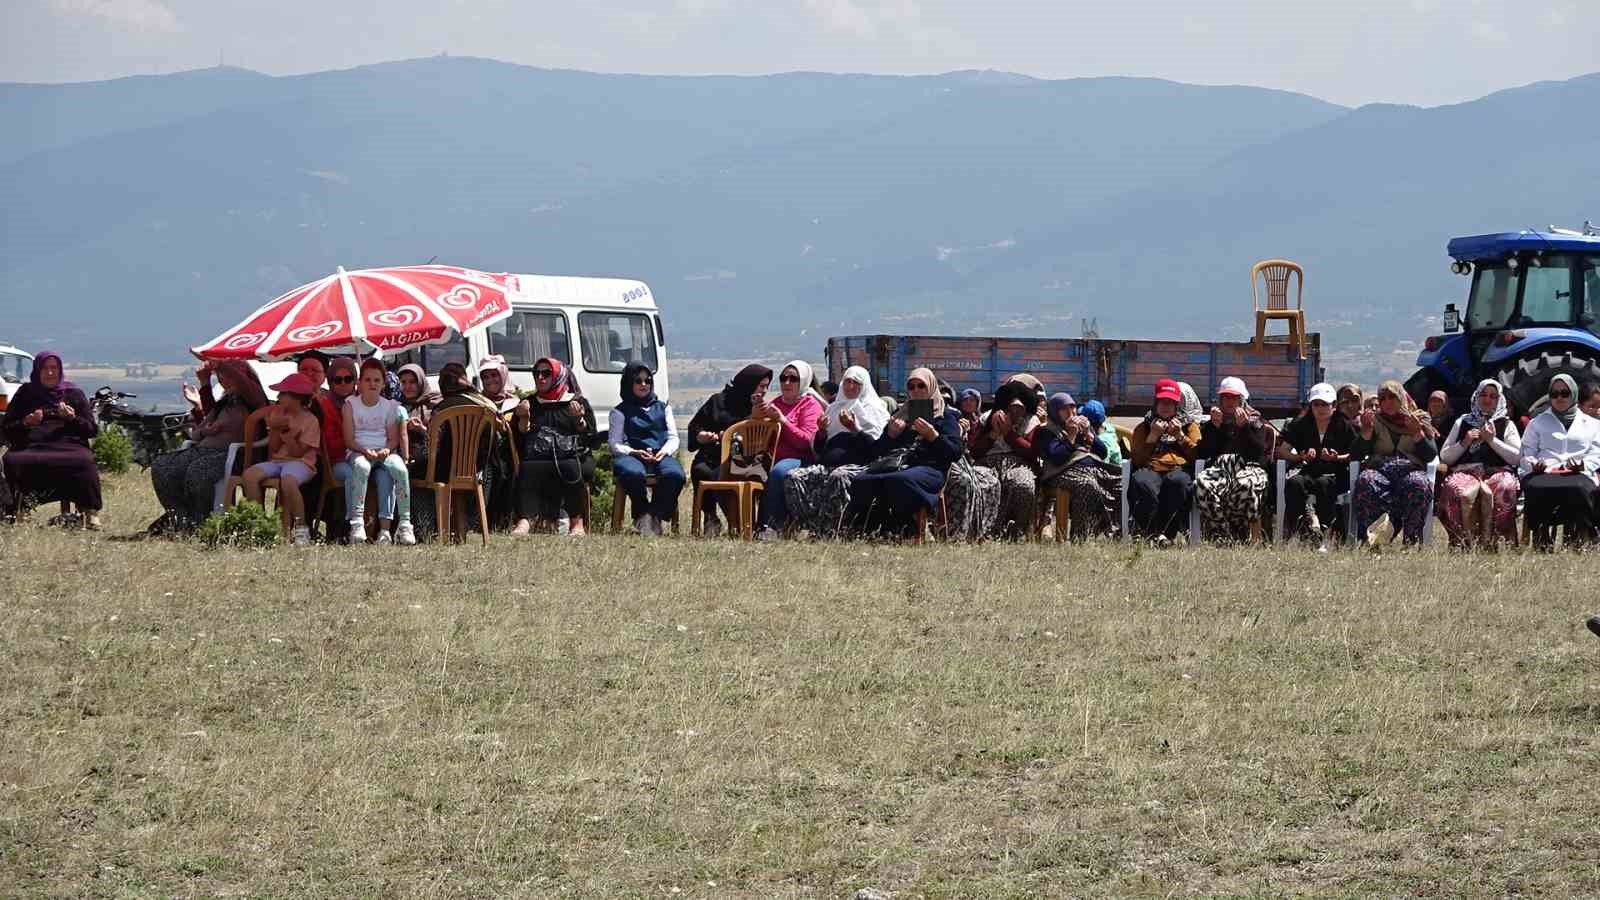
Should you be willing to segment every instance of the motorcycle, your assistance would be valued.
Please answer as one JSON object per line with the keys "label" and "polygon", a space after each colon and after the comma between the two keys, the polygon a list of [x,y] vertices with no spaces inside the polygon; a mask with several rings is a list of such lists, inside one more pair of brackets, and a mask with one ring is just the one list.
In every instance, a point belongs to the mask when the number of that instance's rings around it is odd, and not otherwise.
{"label": "motorcycle", "polygon": [[115,425],[126,432],[132,445],[134,461],[143,468],[148,468],[156,457],[168,451],[177,443],[176,438],[184,433],[192,423],[191,417],[184,413],[140,412],[121,401],[138,398],[136,394],[123,393],[106,386],[96,390],[91,401],[92,412],[100,425]]}

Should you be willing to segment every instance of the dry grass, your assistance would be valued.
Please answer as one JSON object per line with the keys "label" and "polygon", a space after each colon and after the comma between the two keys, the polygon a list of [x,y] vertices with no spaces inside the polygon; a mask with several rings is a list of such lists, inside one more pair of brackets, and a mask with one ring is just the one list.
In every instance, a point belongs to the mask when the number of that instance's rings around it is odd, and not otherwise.
{"label": "dry grass", "polygon": [[1264,895],[1600,895],[1600,645],[1580,625],[1594,599],[1593,558],[1232,551],[1133,553],[1114,546],[865,547],[549,538],[474,547],[202,553],[195,545],[117,539],[155,515],[146,486],[134,475],[110,484],[108,531],[96,536],[34,527],[1,529],[0,690],[0,894],[32,896],[592,896],[843,897],[868,884],[908,897]]}

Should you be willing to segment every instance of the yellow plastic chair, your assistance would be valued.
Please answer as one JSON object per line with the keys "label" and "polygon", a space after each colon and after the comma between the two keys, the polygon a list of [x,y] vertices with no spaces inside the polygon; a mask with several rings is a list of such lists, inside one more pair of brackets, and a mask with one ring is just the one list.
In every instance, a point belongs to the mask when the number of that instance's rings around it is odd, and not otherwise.
{"label": "yellow plastic chair", "polygon": [[[1256,327],[1253,347],[1258,351],[1263,348],[1267,321],[1272,320],[1286,320],[1289,328],[1289,340],[1296,345],[1301,359],[1306,359],[1306,327],[1303,307],[1304,271],[1298,263],[1283,259],[1271,259],[1256,263],[1251,269],[1252,297],[1255,311]],[[1295,278],[1297,289],[1294,308],[1289,307],[1289,285],[1291,277]],[[1265,284],[1266,305],[1262,307],[1259,286]]]}
{"label": "yellow plastic chair", "polygon": [[[725,477],[721,480],[703,481],[696,486],[692,507],[691,534],[695,537],[700,537],[702,524],[701,513],[705,496],[709,494],[734,493],[739,521],[737,525],[739,534],[747,540],[754,537],[754,516],[756,499],[766,488],[765,482],[749,479],[732,480]],[[738,435],[747,452],[753,448],[766,450],[769,459],[775,458],[780,429],[778,421],[748,419],[735,423],[723,432],[721,447],[721,463],[724,474],[731,455],[733,438]],[[729,534],[733,533],[735,523],[730,523]]]}

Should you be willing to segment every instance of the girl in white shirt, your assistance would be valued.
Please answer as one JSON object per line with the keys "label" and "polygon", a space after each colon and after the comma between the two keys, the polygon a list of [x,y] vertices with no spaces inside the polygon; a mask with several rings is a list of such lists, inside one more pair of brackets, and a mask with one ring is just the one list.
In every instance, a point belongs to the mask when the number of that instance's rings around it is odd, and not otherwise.
{"label": "girl in white shirt", "polygon": [[353,542],[367,540],[364,522],[365,504],[369,478],[375,477],[379,504],[377,544],[390,544],[390,525],[398,521],[393,541],[403,545],[415,545],[416,539],[410,517],[409,475],[405,462],[405,412],[398,402],[381,396],[385,378],[385,369],[381,361],[370,357],[361,364],[358,395],[345,403],[342,410],[344,439],[348,448],[346,460],[335,468],[335,477],[342,477]]}

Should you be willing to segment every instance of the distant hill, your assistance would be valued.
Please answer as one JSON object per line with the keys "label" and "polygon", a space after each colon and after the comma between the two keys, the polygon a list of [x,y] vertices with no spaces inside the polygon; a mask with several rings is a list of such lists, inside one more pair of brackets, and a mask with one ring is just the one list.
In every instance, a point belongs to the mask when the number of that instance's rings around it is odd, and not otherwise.
{"label": "distant hill", "polygon": [[826,333],[1019,329],[1075,335],[1078,315],[1099,317],[1102,332],[1153,335],[1242,327],[1248,313],[1246,274],[1253,259],[1285,253],[1309,263],[1313,322],[1356,321],[1374,300],[1411,315],[1460,295],[1445,268],[1441,244],[1451,234],[1597,216],[1594,100],[1600,77],[1518,89],[1452,108],[1340,107],[1290,92],[1121,78],[1046,81],[992,71],[909,77],[799,73],[758,77],[627,76],[544,70],[468,58],[433,58],[277,79],[230,68],[80,85],[0,85],[0,136],[1,308],[14,309],[0,337],[32,346],[49,339],[81,356],[171,358],[278,292],[343,266],[443,261],[495,270],[632,276],[650,281],[667,312],[672,349],[682,353],[817,352]]}

